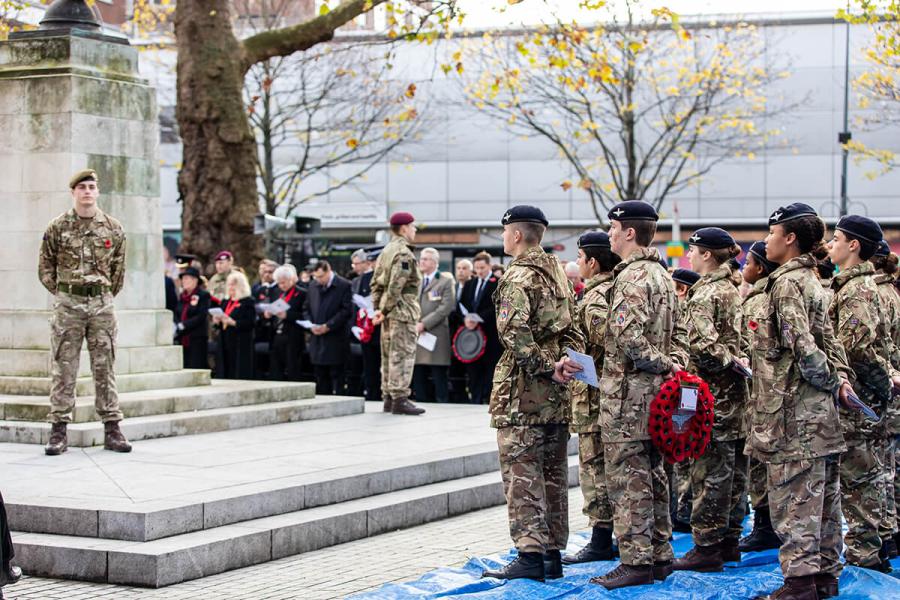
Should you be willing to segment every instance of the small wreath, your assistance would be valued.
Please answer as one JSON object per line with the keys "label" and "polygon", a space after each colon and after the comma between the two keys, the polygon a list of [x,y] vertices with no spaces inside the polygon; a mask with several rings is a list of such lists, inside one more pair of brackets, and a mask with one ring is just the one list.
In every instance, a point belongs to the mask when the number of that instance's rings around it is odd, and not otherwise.
{"label": "small wreath", "polygon": [[473,363],[480,359],[486,352],[487,342],[487,337],[480,324],[473,330],[469,330],[465,325],[461,325],[453,336],[451,347],[454,355],[456,359],[465,364]]}
{"label": "small wreath", "polygon": [[[669,463],[681,462],[690,458],[697,458],[703,455],[709,442],[713,426],[715,399],[711,393],[707,384],[701,378],[680,370],[674,378],[663,383],[659,392],[650,405],[649,430],[652,441]],[[675,432],[672,418],[680,405],[681,387],[683,383],[698,387],[698,394],[696,414],[689,419],[682,433]]]}
{"label": "small wreath", "polygon": [[359,337],[359,341],[362,343],[369,343],[373,336],[375,327],[366,310],[361,308],[358,311],[356,319],[356,324],[361,331]]}

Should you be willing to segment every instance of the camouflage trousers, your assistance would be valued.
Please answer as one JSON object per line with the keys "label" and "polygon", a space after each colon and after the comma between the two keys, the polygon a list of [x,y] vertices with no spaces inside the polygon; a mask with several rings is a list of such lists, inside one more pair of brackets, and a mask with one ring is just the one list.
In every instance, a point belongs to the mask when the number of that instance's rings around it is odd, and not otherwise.
{"label": "camouflage trousers", "polygon": [[856,566],[871,567],[881,563],[878,556],[881,546],[881,539],[879,532],[882,518],[883,500],[883,466],[881,462],[880,440],[847,440],[848,450],[840,456],[840,487],[843,513],[848,525],[848,530],[844,540],[846,547],[845,558],[847,562]]}
{"label": "camouflage trousers", "polygon": [[824,573],[839,577],[842,567],[840,560],[841,540],[841,511],[839,459],[835,456],[767,465],[769,503],[773,527],[783,543],[778,553],[783,577],[797,577]]}
{"label": "camouflage trousers", "polygon": [[114,368],[117,327],[112,295],[105,291],[102,296],[84,297],[59,292],[56,296],[51,323],[51,382],[50,401],[51,409],[47,419],[52,423],[71,422],[75,401],[75,390],[83,342],[86,338],[94,384],[95,410],[103,422],[120,420],[124,417],[119,407]]}
{"label": "camouflage trousers", "polygon": [[694,543],[700,546],[712,546],[727,540],[735,542],[739,539],[745,514],[746,480],[747,463],[743,451],[743,440],[735,441],[710,441],[703,455],[693,460],[690,471],[692,488],[694,493],[691,520]]}
{"label": "camouflage trousers", "polygon": [[[895,508],[900,506],[900,436],[894,435],[894,461],[895,467],[893,484],[894,488],[893,491],[895,503]],[[900,514],[897,514],[896,526],[900,529]]]}
{"label": "camouflage trousers", "polygon": [[614,532],[619,544],[621,563],[632,566],[650,565],[656,562],[673,560],[672,546],[669,541],[672,532],[669,508],[669,488],[662,457],[654,446],[648,441],[604,443],[608,494],[614,511]]}
{"label": "camouflage trousers", "polygon": [[670,486],[674,487],[676,503],[675,514],[679,521],[690,524],[693,502],[693,495],[691,481],[691,460],[687,460],[673,464],[673,474],[674,486],[670,482]]}
{"label": "camouflage trousers", "polygon": [[501,473],[508,510],[510,533],[516,548],[521,552],[542,552],[565,549],[568,539],[568,469],[567,446],[569,435],[567,425],[512,426],[499,428],[497,434]]}
{"label": "camouflage trousers", "polygon": [[896,483],[895,478],[896,464],[895,460],[896,442],[892,435],[880,441],[880,449],[881,461],[883,466],[882,517],[879,533],[882,539],[890,537],[898,531],[897,524],[897,514],[894,493]]}
{"label": "camouflage trousers", "polygon": [[382,394],[393,399],[407,399],[410,395],[410,386],[415,365],[416,341],[415,323],[384,319],[381,330],[381,360]]}
{"label": "camouflage trousers", "polygon": [[584,500],[583,512],[588,518],[591,527],[597,526],[612,529],[613,517],[612,509],[607,492],[603,446],[600,432],[579,433],[579,481]]}
{"label": "camouflage trousers", "polygon": [[749,481],[748,486],[749,490],[750,502],[754,510],[764,509],[768,509],[767,478],[767,468],[766,464],[752,457],[749,460],[749,473],[748,477]]}

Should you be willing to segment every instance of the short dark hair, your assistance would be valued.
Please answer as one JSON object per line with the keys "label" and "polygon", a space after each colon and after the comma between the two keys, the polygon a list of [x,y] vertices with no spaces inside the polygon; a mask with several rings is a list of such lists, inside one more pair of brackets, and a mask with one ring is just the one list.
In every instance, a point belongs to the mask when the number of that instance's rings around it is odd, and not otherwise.
{"label": "short dark hair", "polygon": [[527,222],[516,222],[508,225],[518,230],[522,235],[522,239],[526,244],[535,245],[540,244],[543,238],[546,228],[543,224]]}
{"label": "short dark hair", "polygon": [[601,272],[611,272],[617,264],[621,263],[621,259],[617,254],[613,253],[610,249],[601,247],[590,247],[581,249],[587,259],[595,259],[600,266]]}
{"label": "short dark hair", "polygon": [[312,272],[323,271],[327,271],[331,270],[331,264],[326,260],[319,260],[312,268]]}
{"label": "short dark hair", "polygon": [[657,227],[657,222],[650,220],[627,220],[619,222],[623,231],[630,228],[635,230],[635,243],[640,246],[645,247],[649,247],[652,243],[656,233]]}
{"label": "short dark hair", "polygon": [[485,251],[480,251],[473,257],[472,261],[473,263],[482,261],[487,263],[490,265],[492,260],[492,256]]}

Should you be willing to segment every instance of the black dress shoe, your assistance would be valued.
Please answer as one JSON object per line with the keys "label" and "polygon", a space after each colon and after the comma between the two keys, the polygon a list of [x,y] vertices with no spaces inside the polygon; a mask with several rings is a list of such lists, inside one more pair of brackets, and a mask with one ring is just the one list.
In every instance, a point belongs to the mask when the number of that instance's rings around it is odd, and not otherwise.
{"label": "black dress shoe", "polygon": [[19,581],[22,575],[22,571],[20,567],[12,566],[8,563],[0,567],[0,587],[7,585],[13,584]]}
{"label": "black dress shoe", "polygon": [[493,578],[510,580],[513,579],[526,578],[541,581],[545,580],[544,562],[542,553],[536,552],[520,552],[515,559],[503,567],[497,570],[485,570],[482,574],[482,578]]}

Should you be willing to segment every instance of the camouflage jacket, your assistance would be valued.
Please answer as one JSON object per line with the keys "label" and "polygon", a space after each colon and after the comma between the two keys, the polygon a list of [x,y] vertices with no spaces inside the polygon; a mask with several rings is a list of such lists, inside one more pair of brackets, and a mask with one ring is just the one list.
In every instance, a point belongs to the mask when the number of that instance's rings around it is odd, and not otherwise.
{"label": "camouflage jacket", "polygon": [[762,462],[778,463],[827,456],[846,450],[834,398],[841,380],[849,371],[843,349],[836,340],[827,312],[827,298],[815,272],[816,260],[807,253],[784,263],[770,275],[766,285],[768,301],[753,339],[752,359],[753,371],[752,391],[749,407],[750,430],[747,442],[747,452]]}
{"label": "camouflage jacket", "polygon": [[[586,282],[581,302],[577,305],[575,321],[585,340],[585,353],[593,357],[598,376],[602,371],[604,352],[604,340],[607,329],[608,307],[608,292],[612,285],[613,273],[600,273]],[[600,432],[599,416],[600,398],[598,389],[581,382],[576,381],[572,383],[570,429],[573,433]]]}
{"label": "camouflage jacket", "polygon": [[418,292],[421,279],[412,245],[403,237],[395,235],[384,248],[377,261],[371,283],[372,300],[375,308],[381,311],[386,318],[401,322],[414,323],[420,321],[420,306],[418,300]]}
{"label": "camouflage jacket", "polygon": [[557,384],[551,379],[557,361],[564,356],[566,346],[582,353],[585,341],[573,320],[575,300],[570,283],[556,257],[546,254],[541,247],[533,247],[511,262],[493,295],[497,317],[497,328],[503,352],[495,369],[490,404],[491,426],[497,428],[516,425],[566,424],[569,416],[569,386]]}
{"label": "camouflage jacket", "polygon": [[[874,277],[881,302],[881,321],[891,342],[888,356],[894,375],[900,370],[900,297],[893,288],[893,277],[884,273],[879,273]],[[894,397],[888,412],[888,421],[887,426],[890,433],[895,435],[900,433],[900,398]]]}
{"label": "camouflage jacket", "polygon": [[743,319],[740,296],[733,280],[731,267],[726,264],[706,274],[689,289],[684,311],[688,345],[686,349],[690,359],[687,370],[703,378],[715,398],[715,416],[712,439],[716,441],[732,441],[741,437],[741,428],[748,391],[746,379],[734,371],[732,364],[734,360],[742,358],[741,339],[743,328]]}
{"label": "camouflage jacket", "polygon": [[[754,339],[757,333],[760,323],[764,321],[768,298],[766,291],[768,277],[764,277],[755,283],[743,301],[742,309],[743,317],[743,327],[741,335],[741,350],[743,355],[751,360],[751,369],[754,369],[752,348]],[[745,407],[742,425],[742,434],[745,438],[749,435],[750,427],[749,421],[750,413],[748,402]]]}
{"label": "camouflage jacket", "polygon": [[649,440],[649,407],[673,364],[670,354],[675,326],[676,298],[673,282],[666,271],[659,263],[660,256],[656,248],[641,248],[622,261],[614,270],[616,276],[610,292],[610,309],[605,342],[602,377],[600,381],[601,410],[600,419],[603,442],[616,442]]}
{"label": "camouflage jacket", "polygon": [[[881,322],[881,303],[874,277],[875,272],[872,263],[866,261],[836,275],[832,281],[834,296],[828,311],[838,340],[842,344],[851,370],[850,381],[859,398],[880,415],[887,410],[891,397],[890,366],[888,362],[890,341],[888,332]],[[857,411],[849,411],[841,407],[840,416],[845,439],[871,439],[885,433],[885,422],[873,423]]]}
{"label": "camouflage jacket", "polygon": [[227,279],[234,271],[233,269],[223,273],[215,273],[208,281],[207,286],[207,290],[213,298],[222,302],[226,302],[228,298],[227,289]]}
{"label": "camouflage jacket", "polygon": [[60,283],[75,285],[98,285],[108,287],[113,295],[118,295],[124,283],[126,256],[126,238],[122,225],[115,219],[98,210],[92,219],[80,219],[73,208],[52,220],[44,233],[40,249],[38,271],[41,283],[52,294],[56,294]]}

